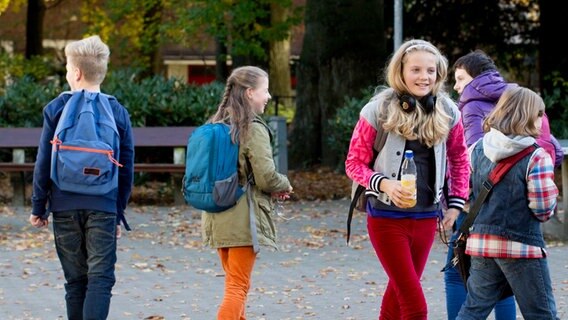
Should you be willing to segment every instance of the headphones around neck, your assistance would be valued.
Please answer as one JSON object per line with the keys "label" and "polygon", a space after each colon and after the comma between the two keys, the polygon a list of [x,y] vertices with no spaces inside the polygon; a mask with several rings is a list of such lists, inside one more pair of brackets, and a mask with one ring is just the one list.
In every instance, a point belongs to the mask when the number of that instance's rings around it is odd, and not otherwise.
{"label": "headphones around neck", "polygon": [[434,110],[436,102],[436,96],[429,94],[419,99],[417,104],[417,100],[414,96],[407,94],[403,94],[398,96],[400,105],[403,111],[409,113],[415,110],[418,104],[426,114],[430,113]]}

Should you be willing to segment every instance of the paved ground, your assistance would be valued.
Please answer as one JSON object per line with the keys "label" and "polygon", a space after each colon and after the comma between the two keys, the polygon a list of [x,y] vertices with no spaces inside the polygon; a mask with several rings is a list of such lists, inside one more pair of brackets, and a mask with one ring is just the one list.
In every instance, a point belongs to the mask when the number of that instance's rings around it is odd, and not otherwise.
{"label": "paved ground", "polygon": [[[258,258],[247,308],[248,318],[258,320],[311,319],[377,319],[379,305],[387,280],[370,246],[366,235],[363,215],[356,216],[353,223],[352,247],[345,246],[345,221],[347,209],[347,201],[288,203],[286,214],[295,218],[291,220],[277,219],[282,250],[274,252],[264,249]],[[136,207],[128,210],[128,220],[134,230],[119,240],[119,256],[117,266],[117,283],[113,291],[110,319],[186,319],[207,320],[215,318],[216,309],[222,295],[223,275],[214,251],[201,247],[198,213],[185,207]],[[0,319],[65,319],[63,277],[55,252],[50,228],[39,231],[27,226],[28,208],[0,207]],[[423,285],[429,305],[429,319],[446,319],[442,272],[446,249],[438,239],[433,249],[423,279]],[[554,242],[549,249],[551,270],[560,319],[568,319],[568,247]]]}

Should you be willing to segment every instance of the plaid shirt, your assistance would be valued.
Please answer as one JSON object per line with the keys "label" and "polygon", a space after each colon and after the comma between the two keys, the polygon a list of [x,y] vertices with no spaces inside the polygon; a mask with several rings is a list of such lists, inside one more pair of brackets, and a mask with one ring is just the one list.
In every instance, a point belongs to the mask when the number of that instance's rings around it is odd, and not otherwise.
{"label": "plaid shirt", "polygon": [[[533,213],[535,218],[542,222],[549,220],[554,213],[558,195],[558,190],[554,182],[553,164],[551,158],[543,156],[545,151],[541,149],[535,153],[529,161],[527,181],[527,194],[529,206]],[[472,256],[478,256],[498,258],[541,258],[546,257],[546,252],[544,248],[533,246],[518,242],[512,241],[496,235],[471,233],[467,240],[466,253]]]}
{"label": "plaid shirt", "polygon": [[542,248],[528,245],[518,242],[510,241],[505,238],[493,235],[485,234],[472,234],[468,237],[467,242],[466,253],[472,256],[477,256],[497,258],[541,258],[546,257],[546,251]]}

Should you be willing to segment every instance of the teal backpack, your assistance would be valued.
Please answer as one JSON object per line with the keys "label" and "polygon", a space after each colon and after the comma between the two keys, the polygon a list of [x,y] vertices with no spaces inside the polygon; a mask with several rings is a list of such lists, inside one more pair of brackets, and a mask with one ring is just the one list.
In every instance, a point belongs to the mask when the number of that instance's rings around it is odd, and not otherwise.
{"label": "teal backpack", "polygon": [[212,213],[222,212],[235,205],[238,200],[246,191],[251,179],[243,186],[239,184],[238,173],[238,163],[239,145],[231,141],[230,127],[223,123],[208,123],[197,128],[188,138],[185,172],[183,180],[183,192],[186,203],[197,209]]}
{"label": "teal backpack", "polygon": [[51,171],[50,175],[51,179],[60,190],[70,192],[89,195],[104,195],[118,188],[119,167],[123,167],[118,162],[120,147],[120,137],[117,129],[113,112],[109,100],[111,96],[98,92],[90,92],[82,90],[75,92],[65,92],[60,95],[71,95],[64,107],[55,131],[52,143]]}

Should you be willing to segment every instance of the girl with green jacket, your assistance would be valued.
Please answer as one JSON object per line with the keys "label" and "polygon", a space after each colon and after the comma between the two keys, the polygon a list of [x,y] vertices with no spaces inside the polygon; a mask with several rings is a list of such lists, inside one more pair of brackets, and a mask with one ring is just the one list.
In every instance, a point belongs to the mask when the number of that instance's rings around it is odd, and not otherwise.
{"label": "girl with green jacket", "polygon": [[[274,164],[269,128],[259,115],[263,113],[268,102],[271,97],[268,91],[268,74],[262,69],[252,66],[246,66],[235,69],[228,78],[222,100],[215,115],[211,118],[210,123],[223,122],[230,125],[232,140],[239,143],[239,178],[244,186],[248,177],[252,174],[253,182],[234,207],[220,213],[202,213],[202,233],[204,244],[217,249],[221,264],[225,272],[225,283],[224,296],[219,308],[217,319],[245,319],[246,299],[250,286],[251,275],[258,251],[257,244],[277,248],[276,230],[274,222],[274,199],[288,199],[293,189],[287,177],[277,172]],[[252,219],[248,203],[252,203]]]}

